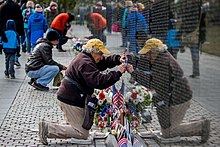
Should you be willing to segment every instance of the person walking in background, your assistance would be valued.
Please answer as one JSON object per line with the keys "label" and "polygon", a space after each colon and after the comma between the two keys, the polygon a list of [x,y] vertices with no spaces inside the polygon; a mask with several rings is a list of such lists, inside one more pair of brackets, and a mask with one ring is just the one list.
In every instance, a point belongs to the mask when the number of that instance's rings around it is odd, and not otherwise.
{"label": "person walking in background", "polygon": [[86,6],[85,8],[84,3],[80,4],[80,5],[78,9],[78,15],[80,16],[79,19],[79,23],[80,25],[84,25],[84,23],[86,12]]}
{"label": "person walking in background", "polygon": [[[30,40],[32,48],[32,49],[34,48],[36,44],[38,39],[41,38],[43,38],[44,34],[46,31],[48,27],[48,25],[46,19],[43,15],[42,13],[43,11],[42,7],[38,4],[36,4],[35,9],[35,13],[30,16],[28,23],[28,32],[30,36]],[[30,53],[31,55],[31,52]]]}
{"label": "person walking in background", "polygon": [[182,47],[182,43],[179,41],[180,39],[179,33],[177,33],[176,25],[177,21],[174,16],[173,12],[170,11],[169,14],[169,19],[170,17],[169,21],[167,34],[167,38],[166,43],[168,47],[168,50],[175,59],[177,59],[177,53],[179,52],[180,48],[184,48]]}
{"label": "person walking in background", "polygon": [[23,18],[24,22],[24,30],[25,34],[24,38],[23,36],[21,36],[21,40],[22,50],[23,52],[27,52],[27,54],[30,54],[31,52],[31,47],[30,36],[28,32],[28,21],[31,15],[35,13],[34,6],[34,2],[32,1],[28,1],[26,4],[26,9],[23,10],[22,13]]}
{"label": "person walking in background", "polygon": [[[83,52],[80,52],[72,61],[65,72],[65,76],[57,92],[57,97],[59,101],[60,107],[64,114],[66,123],[54,123],[50,122],[48,123],[43,120],[39,122],[39,136],[40,140],[44,145],[48,144],[47,138],[66,138],[87,139],[89,135],[89,130],[91,129],[93,122],[93,117],[89,118],[85,115],[88,113],[91,115],[92,108],[86,109],[85,103],[92,103],[97,106],[97,99],[90,96],[94,93],[94,88],[104,89],[112,85],[118,81],[124,72],[128,69],[130,70],[133,67],[129,64],[125,65],[124,62],[125,54],[121,55],[123,56],[117,55],[103,56],[103,54],[111,54],[105,47],[102,41],[98,39],[90,39],[87,43],[83,48]],[[116,71],[111,71],[104,75],[102,72],[108,68],[112,68],[116,66],[120,68]],[[83,118],[86,117],[86,119]]]}
{"label": "person walking in background", "polygon": [[51,0],[49,7],[45,8],[44,10],[44,14],[48,23],[48,26],[50,26],[55,17],[58,15],[57,6],[58,6],[56,2],[52,1]]}
{"label": "person walking in background", "polygon": [[203,118],[197,120],[186,122],[182,122],[186,113],[190,106],[192,97],[192,91],[189,85],[188,81],[184,76],[183,70],[178,63],[167,50],[167,46],[160,40],[155,38],[151,38],[146,41],[144,46],[138,53],[145,56],[147,61],[148,59],[150,64],[148,68],[152,78],[150,78],[149,85],[150,89],[155,92],[153,98],[153,102],[156,107],[156,111],[161,129],[162,135],[157,137],[161,137],[162,141],[168,141],[173,139],[173,138],[177,139],[176,141],[182,137],[201,136],[201,141],[202,143],[206,142],[209,138],[210,128],[210,120]]}
{"label": "person walking in background", "polygon": [[5,54],[5,77],[8,78],[9,78],[9,74],[11,79],[15,79],[15,72],[14,68],[15,56],[16,54],[20,54],[20,41],[18,33],[16,31],[16,25],[14,21],[15,20],[8,20],[6,24],[6,29],[5,33],[8,40],[9,41],[5,42],[3,40],[3,50]]}
{"label": "person walking in background", "polygon": [[[5,29],[7,20],[9,20],[11,19],[15,21],[16,27],[16,31],[19,35],[20,36],[24,36],[24,28],[22,12],[19,5],[15,2],[17,2],[17,0],[7,0],[5,4],[2,7],[1,5],[0,12],[0,24],[2,27],[3,29],[3,26],[5,31]],[[19,58],[20,54],[16,54],[15,58],[15,62],[14,64],[18,67],[22,66],[21,65],[19,61]]]}
{"label": "person walking in background", "polygon": [[134,7],[131,7],[130,14],[127,18],[127,38],[128,38],[130,43],[129,46],[129,52],[131,52],[135,55],[137,55],[137,54],[139,50],[137,50],[138,48],[136,46],[136,32],[141,31],[141,30],[147,32],[147,21],[144,16],[140,13],[139,14],[138,9],[136,6],[132,6]]}
{"label": "person walking in background", "polygon": [[66,42],[63,41],[64,35],[64,31],[67,26],[69,27],[71,26],[70,23],[71,21],[75,20],[75,16],[73,14],[69,13],[62,13],[58,15],[57,15],[52,22],[50,26],[50,28],[51,28],[57,31],[60,35],[59,44],[58,42],[57,48],[59,52],[65,52],[65,50],[63,50],[62,45],[66,43]]}
{"label": "person walking in background", "polygon": [[47,31],[46,38],[40,38],[37,42],[37,44],[34,49],[32,54],[28,59],[26,64],[25,65],[25,70],[27,74],[27,76],[31,78],[29,84],[38,90],[44,91],[48,91],[49,89],[50,88],[46,86],[54,79],[54,77],[57,75],[60,70],[65,70],[66,68],[66,66],[60,64],[53,60],[52,55],[52,50],[53,46],[58,44],[59,37],[59,33],[58,32],[54,30]]}
{"label": "person walking in background", "polygon": [[128,47],[128,36],[127,32],[128,34],[127,30],[128,32],[127,25],[127,18],[130,14],[130,9],[133,5],[133,2],[131,1],[125,1],[125,7],[122,18],[122,31],[121,29],[122,37],[122,45],[119,47]]}

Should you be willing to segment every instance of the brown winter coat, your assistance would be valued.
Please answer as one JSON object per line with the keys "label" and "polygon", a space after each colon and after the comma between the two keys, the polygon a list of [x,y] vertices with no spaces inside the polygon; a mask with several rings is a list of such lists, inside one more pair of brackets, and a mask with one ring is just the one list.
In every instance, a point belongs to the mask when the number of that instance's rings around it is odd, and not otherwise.
{"label": "brown winter coat", "polygon": [[[120,65],[120,56],[118,55],[114,55],[106,57],[98,63],[95,63],[94,59],[93,58],[90,54],[82,52],[77,55],[72,61],[65,72],[65,76],[66,76],[72,79],[78,83],[83,89],[86,93],[90,95],[94,92],[94,88],[100,89],[104,89],[112,85],[118,81],[122,75],[121,72],[117,71],[111,71],[106,74],[101,73],[101,71],[103,71],[107,69],[108,68],[112,68],[116,66],[116,65]],[[83,108],[85,103],[85,95],[82,96],[82,92],[73,84],[65,79],[61,82],[61,84],[57,93],[58,99],[63,102],[71,105],[76,106]]]}

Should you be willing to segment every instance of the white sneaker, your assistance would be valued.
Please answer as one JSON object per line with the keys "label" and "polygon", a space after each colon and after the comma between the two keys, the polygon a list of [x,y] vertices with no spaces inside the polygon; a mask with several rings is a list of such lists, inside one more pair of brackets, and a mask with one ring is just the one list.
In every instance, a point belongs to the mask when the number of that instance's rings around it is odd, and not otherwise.
{"label": "white sneaker", "polygon": [[81,139],[71,138],[71,143],[76,144],[88,145],[93,143],[93,136],[89,136],[88,139],[84,140],[86,139]]}

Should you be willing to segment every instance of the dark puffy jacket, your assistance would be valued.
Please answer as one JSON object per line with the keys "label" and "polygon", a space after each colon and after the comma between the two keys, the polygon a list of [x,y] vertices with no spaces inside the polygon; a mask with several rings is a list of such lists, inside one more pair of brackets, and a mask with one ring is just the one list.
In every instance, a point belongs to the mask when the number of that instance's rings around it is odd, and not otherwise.
{"label": "dark puffy jacket", "polygon": [[[106,57],[98,63],[95,63],[95,62],[91,55],[86,53],[79,53],[72,61],[65,72],[66,77],[67,76],[78,83],[83,88],[86,93],[90,95],[94,92],[94,88],[100,89],[104,89],[107,88],[115,83],[119,80],[122,75],[120,71],[111,71],[106,74],[101,73],[101,71],[103,71],[107,69],[108,68],[112,68],[120,64],[120,56],[118,55],[114,55]],[[61,84],[57,93],[58,97],[59,100],[65,103],[75,106],[81,107],[83,108],[85,104],[85,97],[81,95],[82,93],[77,87],[70,82],[66,80],[62,80]]]}
{"label": "dark puffy jacket", "polygon": [[22,11],[20,9],[19,5],[14,2],[11,0],[7,0],[7,1],[4,5],[0,7],[0,23],[1,27],[5,29],[7,20],[11,19],[15,21],[16,26],[16,30],[20,36],[23,36],[24,34],[24,29],[23,20]]}
{"label": "dark puffy jacket", "polygon": [[25,68],[26,72],[40,69],[42,67],[45,65],[57,65],[62,71],[63,66],[52,59],[52,50],[53,46],[52,45],[47,39],[42,38],[37,41],[37,44],[34,49],[33,53],[28,59],[27,63],[25,64]]}

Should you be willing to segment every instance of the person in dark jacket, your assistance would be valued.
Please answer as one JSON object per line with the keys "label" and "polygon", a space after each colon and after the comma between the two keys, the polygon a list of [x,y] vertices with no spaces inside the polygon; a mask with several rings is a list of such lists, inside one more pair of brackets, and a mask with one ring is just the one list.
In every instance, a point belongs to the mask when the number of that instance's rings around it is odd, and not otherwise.
{"label": "person in dark jacket", "polygon": [[[122,64],[124,61],[125,53],[121,56],[117,55],[113,55],[105,57],[103,54],[111,54],[105,47],[102,41],[98,39],[90,39],[87,43],[83,48],[83,52],[80,52],[72,61],[65,72],[65,76],[57,92],[57,97],[60,102],[60,106],[65,116],[66,120],[69,124],[55,123],[47,123],[42,120],[39,124],[39,134],[40,140],[43,144],[47,144],[47,138],[68,138],[87,139],[89,133],[89,129],[85,129],[82,125],[83,123],[85,104],[87,94],[88,95],[92,95],[95,88],[100,89],[104,89],[114,84],[119,80],[122,75],[126,70],[130,71],[133,67],[129,64]],[[116,71],[111,71],[105,74],[100,72],[108,68],[112,68],[118,65],[120,70]],[[91,122],[86,122],[90,123],[94,121],[92,119]]]}
{"label": "person in dark jacket", "polygon": [[39,90],[44,91],[48,91],[49,89],[47,86],[53,79],[58,73],[61,70],[65,70],[66,68],[67,67],[58,63],[52,59],[52,51],[53,45],[57,45],[58,44],[59,36],[58,32],[54,30],[47,31],[46,38],[40,38],[37,42],[37,44],[34,49],[32,54],[28,59],[27,63],[25,64],[25,68],[27,75],[27,76],[31,78],[31,82],[30,80],[29,84]]}
{"label": "person in dark jacket", "polygon": [[20,36],[24,36],[24,29],[23,20],[22,11],[20,10],[20,6],[17,4],[16,3],[17,0],[7,0],[5,4],[2,7],[1,5],[0,12],[0,25],[5,28],[7,20],[11,19],[15,21],[16,26],[16,30]]}
{"label": "person in dark jacket", "polygon": [[210,120],[203,118],[199,120],[191,121],[183,123],[182,121],[186,113],[190,106],[192,97],[192,92],[187,80],[184,76],[183,71],[180,66],[170,53],[167,50],[167,45],[163,44],[161,40],[155,38],[151,38],[146,41],[144,46],[138,53],[145,56],[149,61],[149,71],[151,78],[149,88],[156,93],[153,97],[153,102],[156,107],[158,119],[161,127],[162,137],[165,142],[166,138],[168,141],[172,138],[176,137],[180,137],[201,136],[201,141],[205,142],[209,139],[210,125]]}
{"label": "person in dark jacket", "polygon": [[20,41],[18,33],[16,31],[16,26],[14,20],[8,20],[6,24],[6,29],[5,33],[8,40],[9,41],[5,42],[3,40],[3,50],[5,54],[5,68],[6,66],[5,73],[5,77],[8,78],[9,78],[9,74],[11,79],[15,79],[15,72],[14,67],[15,57],[16,53],[19,53],[20,51],[20,46],[19,48]]}
{"label": "person in dark jacket", "polygon": [[[16,25],[16,31],[19,35],[20,36],[24,36],[24,30],[23,19],[22,12],[19,5],[15,2],[17,2],[17,0],[7,0],[5,4],[0,7],[0,24],[2,28],[7,29],[5,28],[7,20],[12,19],[10,20],[14,20]],[[22,66],[21,65],[19,62],[19,60],[20,54],[16,54],[15,58],[15,62],[14,64],[18,67]]]}

